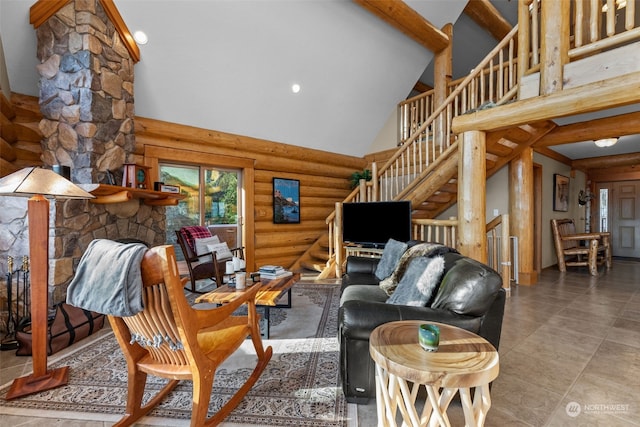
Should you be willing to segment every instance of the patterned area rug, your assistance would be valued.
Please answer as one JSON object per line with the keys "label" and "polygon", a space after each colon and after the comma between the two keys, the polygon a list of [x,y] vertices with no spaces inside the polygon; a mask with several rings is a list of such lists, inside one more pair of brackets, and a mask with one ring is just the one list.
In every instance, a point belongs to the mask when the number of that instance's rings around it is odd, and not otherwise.
{"label": "patterned area rug", "polygon": [[[299,283],[294,286],[292,293],[293,305],[291,309],[271,309],[271,337],[263,343],[272,346],[274,351],[271,361],[256,384],[241,403],[224,422],[226,426],[249,425],[272,426],[348,426],[347,405],[338,384],[339,361],[336,323],[339,304],[339,287],[332,285]],[[70,378],[67,386],[11,401],[0,400],[0,413],[114,422],[122,415],[126,400],[126,364],[113,334],[109,331],[102,331],[81,347],[57,360],[50,358],[49,367],[70,366]],[[210,408],[210,415],[219,408],[251,373],[256,358],[249,339],[216,373]],[[171,426],[188,425],[191,408],[191,382],[182,382],[141,424]],[[159,390],[165,382],[155,377],[148,377],[147,389]],[[0,389],[0,398],[4,398],[9,385]]]}

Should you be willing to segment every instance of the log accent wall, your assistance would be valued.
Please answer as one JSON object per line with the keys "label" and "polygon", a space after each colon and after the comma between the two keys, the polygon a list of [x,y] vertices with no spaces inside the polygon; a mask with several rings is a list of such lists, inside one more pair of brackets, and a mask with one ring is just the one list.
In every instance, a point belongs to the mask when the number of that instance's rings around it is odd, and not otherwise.
{"label": "log accent wall", "polygon": [[[253,236],[245,236],[247,248],[254,248],[253,260],[248,255],[248,270],[264,264],[275,264],[289,266],[322,234],[328,231],[324,220],[332,211],[336,202],[341,201],[350,193],[349,178],[352,173],[365,167],[367,161],[362,158],[337,154],[248,137],[176,124],[145,118],[136,118],[135,127],[137,160],[152,167],[152,177],[157,175],[157,163],[165,161],[176,161],[175,150],[180,150],[186,153],[181,162],[191,156],[193,164],[199,164],[203,157],[210,156],[224,160],[225,156],[234,164],[246,164],[246,160],[253,163],[253,181],[245,184],[252,186],[245,204],[254,210],[246,215],[248,222],[253,215],[253,223],[245,225],[247,230],[252,230]],[[272,181],[274,177],[300,180],[300,224],[273,224],[273,192]],[[153,159],[147,155],[153,152]]]}
{"label": "log accent wall", "polygon": [[21,95],[13,94],[10,100],[6,98],[4,94],[0,93],[0,177],[10,174],[24,167],[41,165],[42,149],[40,143],[43,135],[37,126],[42,116],[38,108],[38,98]]}

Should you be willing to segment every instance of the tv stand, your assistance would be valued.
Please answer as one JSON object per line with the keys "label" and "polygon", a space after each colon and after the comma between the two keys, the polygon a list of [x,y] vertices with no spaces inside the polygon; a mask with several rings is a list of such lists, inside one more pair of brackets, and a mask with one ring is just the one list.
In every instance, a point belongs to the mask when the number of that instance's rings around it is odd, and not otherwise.
{"label": "tv stand", "polygon": [[356,256],[376,258],[380,258],[382,255],[384,249],[380,247],[367,247],[360,245],[356,246],[352,245],[345,245],[346,256]]}
{"label": "tv stand", "polygon": [[361,244],[357,246],[359,246],[366,249],[384,249],[385,245],[386,244],[380,243],[367,243],[365,244]]}

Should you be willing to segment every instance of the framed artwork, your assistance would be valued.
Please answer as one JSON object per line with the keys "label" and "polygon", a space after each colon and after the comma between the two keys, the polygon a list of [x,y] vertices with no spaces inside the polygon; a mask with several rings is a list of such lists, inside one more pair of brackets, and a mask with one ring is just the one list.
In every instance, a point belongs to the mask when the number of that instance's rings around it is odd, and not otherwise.
{"label": "framed artwork", "polygon": [[299,180],[279,178],[273,178],[273,224],[285,224],[300,223],[300,188]]}
{"label": "framed artwork", "polygon": [[554,199],[553,206],[553,210],[556,211],[567,212],[569,204],[569,178],[565,176],[557,174],[554,174],[554,188],[553,195]]}

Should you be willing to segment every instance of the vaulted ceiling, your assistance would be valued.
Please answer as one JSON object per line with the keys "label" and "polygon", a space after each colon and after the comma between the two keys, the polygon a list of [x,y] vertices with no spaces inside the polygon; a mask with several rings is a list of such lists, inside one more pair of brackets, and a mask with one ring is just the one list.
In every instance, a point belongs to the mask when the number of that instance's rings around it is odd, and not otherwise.
{"label": "vaulted ceiling", "polygon": [[[372,143],[400,101],[413,94],[416,83],[432,84],[432,50],[381,19],[361,4],[372,0],[320,0],[298,1],[273,0],[217,1],[183,0],[114,0],[130,31],[143,30],[149,37],[149,43],[140,47],[141,59],[137,65],[135,87],[136,115],[356,156],[370,152]],[[505,27],[517,23],[517,0],[494,0],[490,2],[503,18],[503,22],[483,20],[485,1],[476,1],[467,7],[467,0],[405,0],[406,4],[438,29],[453,22],[453,79],[462,77],[494,47]],[[14,92],[38,96],[35,50],[35,31],[29,23],[29,8],[33,2],[22,0],[0,0],[0,31],[11,87]],[[561,146],[569,158],[590,157],[603,152],[584,150],[574,157],[571,144]],[[302,87],[296,95],[290,90],[294,82]],[[623,137],[616,150],[625,150]]]}

